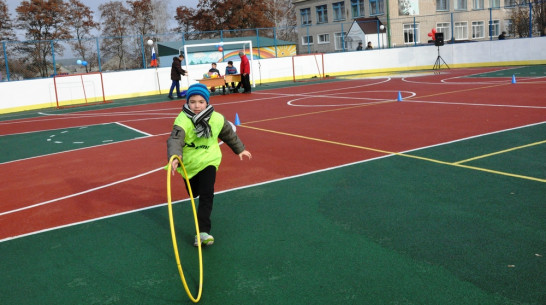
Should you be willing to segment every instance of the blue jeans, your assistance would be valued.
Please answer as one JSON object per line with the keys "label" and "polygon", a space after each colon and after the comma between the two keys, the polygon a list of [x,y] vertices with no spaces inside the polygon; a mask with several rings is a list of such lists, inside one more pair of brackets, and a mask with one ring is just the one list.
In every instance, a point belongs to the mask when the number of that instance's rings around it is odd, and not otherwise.
{"label": "blue jeans", "polygon": [[178,80],[172,80],[172,83],[170,88],[169,95],[170,96],[172,97],[172,95],[174,88],[176,88],[176,92],[178,97],[180,97],[180,81]]}

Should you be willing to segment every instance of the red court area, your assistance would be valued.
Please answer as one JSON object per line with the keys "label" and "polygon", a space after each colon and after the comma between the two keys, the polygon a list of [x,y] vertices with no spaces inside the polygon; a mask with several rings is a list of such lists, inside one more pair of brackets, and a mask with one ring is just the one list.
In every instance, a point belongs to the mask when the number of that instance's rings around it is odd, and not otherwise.
{"label": "red court area", "polygon": [[[513,85],[508,78],[469,78],[465,76],[496,69],[477,69],[446,70],[436,74],[430,72],[393,78],[389,77],[340,80],[324,83],[307,83],[299,86],[269,89],[261,85],[251,94],[237,94],[213,96],[210,103],[231,122],[237,113],[242,125],[237,127],[237,132],[253,156],[252,160],[241,161],[223,144],[224,158],[217,177],[216,191],[223,191],[301,174],[464,138],[544,121],[546,117],[546,101],[541,91],[546,82],[544,78],[522,79]],[[161,168],[167,163],[166,144],[174,119],[180,111],[183,101],[169,101],[91,111],[81,108],[75,112],[64,114],[49,110],[48,114],[33,118],[0,122],[0,135],[6,135],[116,122],[147,135],[141,138],[9,162],[0,164],[3,179],[0,194],[0,240],[162,204],[166,203],[166,172]],[[173,180],[173,201],[188,198],[180,178]],[[25,147],[12,147],[16,151]]]}

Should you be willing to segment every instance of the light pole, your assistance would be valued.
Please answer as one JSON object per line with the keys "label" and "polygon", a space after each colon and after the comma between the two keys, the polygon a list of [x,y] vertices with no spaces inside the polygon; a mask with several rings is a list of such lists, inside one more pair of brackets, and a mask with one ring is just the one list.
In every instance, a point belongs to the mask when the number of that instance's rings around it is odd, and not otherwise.
{"label": "light pole", "polygon": [[156,75],[158,86],[159,93],[161,94],[161,90],[159,77],[158,72],[158,67],[157,58],[154,47],[154,41],[151,39],[150,38],[147,42],[148,46],[149,46],[153,49],[152,50],[151,49],[152,59],[150,63],[150,66],[155,67]]}
{"label": "light pole", "polygon": [[383,25],[384,24],[380,25],[381,36],[382,48],[385,48],[384,41],[384,36],[383,31],[385,30],[385,26]]}

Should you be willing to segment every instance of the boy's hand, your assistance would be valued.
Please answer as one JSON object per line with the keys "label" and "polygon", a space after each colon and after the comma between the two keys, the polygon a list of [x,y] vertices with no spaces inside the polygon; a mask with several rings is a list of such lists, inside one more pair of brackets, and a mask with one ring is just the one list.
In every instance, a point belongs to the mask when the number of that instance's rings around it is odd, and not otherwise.
{"label": "boy's hand", "polygon": [[246,150],[245,150],[239,154],[240,160],[243,160],[243,156],[249,157],[248,158],[249,160],[252,159],[252,156],[250,152]]}
{"label": "boy's hand", "polygon": [[172,160],[171,167],[172,175],[174,176],[177,171],[177,170],[179,163],[178,159],[176,158]]}

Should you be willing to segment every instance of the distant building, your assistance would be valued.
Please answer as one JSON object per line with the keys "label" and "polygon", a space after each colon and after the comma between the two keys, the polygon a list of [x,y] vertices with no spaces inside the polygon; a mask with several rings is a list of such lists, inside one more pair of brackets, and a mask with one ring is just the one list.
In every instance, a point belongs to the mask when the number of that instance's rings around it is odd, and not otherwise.
{"label": "distant building", "polygon": [[[496,38],[503,31],[510,33],[511,22],[510,15],[516,3],[514,0],[452,0],[315,0],[293,0],[297,17],[298,38],[297,45],[298,54],[305,53],[351,51],[356,49],[359,30],[353,26],[356,20],[377,19],[376,25],[368,29],[362,27],[362,31],[365,36],[369,35],[368,30],[375,31],[375,37],[365,37],[360,34],[360,39],[368,40],[363,45],[371,41],[375,48],[385,46],[389,47],[430,43],[429,35],[433,29],[444,34],[445,43],[461,41],[475,41]],[[377,34],[377,29],[381,24],[385,26]],[[369,23],[362,20],[362,24]]]}

